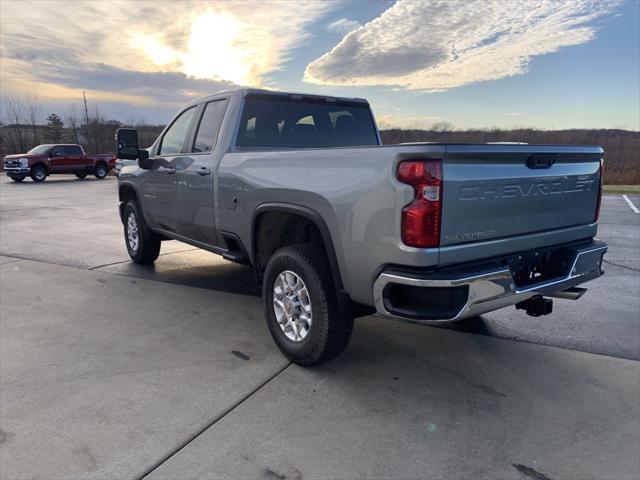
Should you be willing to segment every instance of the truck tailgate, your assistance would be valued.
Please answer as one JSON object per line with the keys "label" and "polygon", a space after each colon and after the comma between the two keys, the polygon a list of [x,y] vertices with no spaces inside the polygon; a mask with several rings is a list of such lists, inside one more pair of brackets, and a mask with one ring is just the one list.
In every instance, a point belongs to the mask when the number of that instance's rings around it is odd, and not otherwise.
{"label": "truck tailgate", "polygon": [[517,237],[540,232],[547,232],[575,226],[591,224],[595,222],[600,186],[600,163],[603,151],[598,147],[573,147],[513,145],[490,145],[447,145],[447,150],[443,163],[443,192],[441,236],[440,246],[444,247],[473,242],[513,238],[513,251],[517,251]]}

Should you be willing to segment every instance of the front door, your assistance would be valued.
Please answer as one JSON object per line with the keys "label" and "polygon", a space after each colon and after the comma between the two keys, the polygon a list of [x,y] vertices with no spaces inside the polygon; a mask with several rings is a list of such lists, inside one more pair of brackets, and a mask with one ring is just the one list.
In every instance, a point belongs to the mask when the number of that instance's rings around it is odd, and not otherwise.
{"label": "front door", "polygon": [[49,168],[52,173],[57,173],[62,172],[69,171],[69,163],[67,154],[66,150],[64,146],[55,146],[50,150],[48,154],[49,158]]}
{"label": "front door", "polygon": [[180,163],[197,107],[191,107],[177,116],[170,126],[163,134],[158,145],[154,149],[153,164],[151,169],[146,171],[140,177],[140,186],[143,198],[142,202],[145,221],[151,226],[175,233],[177,226],[178,204],[178,194],[176,177],[177,167]]}
{"label": "front door", "polygon": [[215,153],[218,135],[227,106],[227,98],[209,102],[201,106],[199,120],[186,149],[188,153],[176,160],[176,179],[178,191],[178,205],[179,211],[177,233],[190,239],[213,246],[217,245],[215,225],[214,192],[214,178],[216,166]]}

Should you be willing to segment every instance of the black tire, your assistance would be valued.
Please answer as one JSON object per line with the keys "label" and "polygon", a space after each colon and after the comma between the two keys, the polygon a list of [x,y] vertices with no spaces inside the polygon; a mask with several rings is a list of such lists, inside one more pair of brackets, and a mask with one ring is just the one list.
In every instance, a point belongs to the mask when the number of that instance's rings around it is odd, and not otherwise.
{"label": "black tire", "polygon": [[[143,220],[136,202],[132,200],[126,204],[124,211],[124,232],[125,242],[129,255],[134,262],[140,264],[152,264],[159,256],[161,245],[161,241],[159,237],[144,226]],[[133,225],[129,221],[129,217],[133,215],[135,222],[136,230],[135,234],[130,237],[130,229]],[[137,237],[137,244],[132,240]]]}
{"label": "black tire", "polygon": [[[263,285],[263,295],[267,324],[276,344],[284,355],[297,364],[307,366],[325,362],[339,355],[348,345],[353,329],[353,318],[342,316],[339,311],[338,300],[325,251],[316,245],[308,244],[298,244],[278,249],[270,259],[265,270]],[[278,322],[274,306],[274,288],[279,275],[288,270],[301,278],[308,292],[311,308],[311,325],[305,338],[300,341],[295,341],[287,337],[283,329]]]}
{"label": "black tire", "polygon": [[107,176],[108,172],[108,168],[104,163],[100,162],[95,167],[94,174],[97,179],[103,179]]}
{"label": "black tire", "polygon": [[47,169],[42,165],[35,165],[35,166],[31,168],[30,175],[31,178],[34,182],[39,183],[44,182],[47,176]]}
{"label": "black tire", "polygon": [[22,182],[26,177],[24,176],[10,176],[11,180],[18,183]]}
{"label": "black tire", "polygon": [[75,175],[78,179],[82,179],[86,178],[87,174],[86,172],[76,172]]}

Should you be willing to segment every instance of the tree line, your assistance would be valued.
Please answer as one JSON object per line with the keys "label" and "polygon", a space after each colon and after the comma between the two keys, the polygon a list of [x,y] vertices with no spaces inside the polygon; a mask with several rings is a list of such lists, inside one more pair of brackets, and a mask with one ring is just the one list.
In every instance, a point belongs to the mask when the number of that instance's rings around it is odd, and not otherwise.
{"label": "tree line", "polygon": [[[106,119],[96,107],[82,111],[75,105],[71,105],[63,115],[58,112],[45,112],[36,96],[27,96],[23,98],[4,97],[0,111],[0,155],[23,153],[40,144],[65,142],[81,144],[88,153],[112,153],[115,146],[114,138],[116,129],[126,126],[138,128],[140,145],[150,146],[164,127],[163,125],[150,125],[140,121],[123,122]],[[601,145],[605,151],[605,184],[640,184],[640,132],[617,129],[586,129],[542,130],[530,128],[501,129],[497,128],[477,129],[458,129],[446,122],[435,123],[429,130],[407,129],[388,129],[380,131],[385,145],[412,142],[475,143],[500,142],[519,142],[538,144]]]}
{"label": "tree line", "polygon": [[97,106],[84,110],[73,104],[64,113],[56,112],[46,112],[36,96],[28,95],[20,98],[14,97],[4,97],[0,107],[0,155],[25,152],[38,145],[46,143],[72,143],[82,145],[87,153],[110,153],[114,151],[116,130],[121,127],[134,127],[138,129],[141,145],[150,145],[162,130],[163,125],[150,125],[140,122],[122,122],[105,118]]}

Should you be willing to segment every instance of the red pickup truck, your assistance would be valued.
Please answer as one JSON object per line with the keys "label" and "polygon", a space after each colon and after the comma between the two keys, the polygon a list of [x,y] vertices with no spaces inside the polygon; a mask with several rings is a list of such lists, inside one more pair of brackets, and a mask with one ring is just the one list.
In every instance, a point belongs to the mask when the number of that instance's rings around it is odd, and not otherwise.
{"label": "red pickup truck", "polygon": [[86,155],[81,145],[74,144],[44,144],[36,147],[24,154],[5,155],[3,163],[5,172],[14,182],[21,182],[29,175],[34,182],[43,182],[49,174],[73,173],[80,179],[85,178],[88,174],[92,174],[99,179],[105,178],[110,170],[115,166],[116,156],[112,154],[101,154],[90,156]]}

